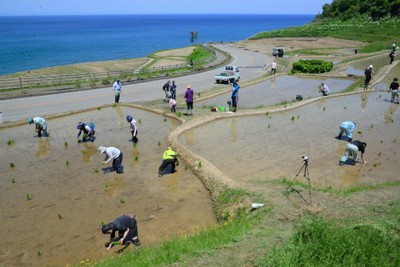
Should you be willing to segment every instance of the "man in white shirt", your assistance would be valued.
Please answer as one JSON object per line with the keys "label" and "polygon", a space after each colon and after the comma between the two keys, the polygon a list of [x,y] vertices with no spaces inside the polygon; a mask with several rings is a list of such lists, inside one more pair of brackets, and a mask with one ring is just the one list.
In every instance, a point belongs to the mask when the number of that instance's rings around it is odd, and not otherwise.
{"label": "man in white shirt", "polygon": [[115,103],[119,103],[120,95],[122,92],[122,85],[119,79],[118,79],[114,82],[113,87],[115,95]]}
{"label": "man in white shirt", "polygon": [[107,155],[102,163],[102,164],[106,164],[113,160],[112,164],[114,171],[121,174],[123,171],[122,162],[123,156],[122,152],[118,149],[114,147],[108,147],[100,146],[98,149],[98,150],[101,154],[105,153]]}
{"label": "man in white shirt", "polygon": [[322,83],[321,82],[320,91],[321,92],[323,96],[327,96],[330,92],[329,88],[326,84]]}
{"label": "man in white shirt", "polygon": [[274,74],[275,76],[277,65],[276,61],[274,60],[271,65],[271,69],[270,74],[271,76],[273,71]]}

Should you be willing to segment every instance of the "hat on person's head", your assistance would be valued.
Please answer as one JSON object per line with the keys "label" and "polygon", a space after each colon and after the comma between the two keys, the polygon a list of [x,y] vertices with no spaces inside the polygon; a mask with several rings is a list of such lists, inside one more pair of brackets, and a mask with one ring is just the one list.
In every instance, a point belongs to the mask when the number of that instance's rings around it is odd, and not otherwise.
{"label": "hat on person's head", "polygon": [[398,78],[394,78],[394,81],[398,81]]}
{"label": "hat on person's head", "polygon": [[187,89],[192,87],[189,85],[186,86]]}
{"label": "hat on person's head", "polygon": [[370,65],[369,68],[372,69],[373,67],[373,65]]}
{"label": "hat on person's head", "polygon": [[106,151],[106,147],[102,146],[99,146],[98,151],[98,152],[103,153]]}
{"label": "hat on person's head", "polygon": [[28,118],[27,121],[29,124],[33,123],[33,119],[32,118]]}

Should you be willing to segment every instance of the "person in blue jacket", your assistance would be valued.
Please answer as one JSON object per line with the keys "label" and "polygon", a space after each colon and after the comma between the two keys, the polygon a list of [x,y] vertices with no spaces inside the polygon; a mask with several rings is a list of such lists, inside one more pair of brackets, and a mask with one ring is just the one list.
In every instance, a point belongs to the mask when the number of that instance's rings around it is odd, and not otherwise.
{"label": "person in blue jacket", "polygon": [[340,129],[339,135],[337,137],[340,141],[342,138],[344,132],[346,134],[346,138],[350,143],[352,140],[352,134],[357,124],[351,121],[345,121],[341,123],[339,127]]}
{"label": "person in blue jacket", "polygon": [[235,112],[237,111],[238,101],[238,95],[239,89],[240,87],[236,81],[232,83],[232,94],[231,98],[232,100],[233,112]]}

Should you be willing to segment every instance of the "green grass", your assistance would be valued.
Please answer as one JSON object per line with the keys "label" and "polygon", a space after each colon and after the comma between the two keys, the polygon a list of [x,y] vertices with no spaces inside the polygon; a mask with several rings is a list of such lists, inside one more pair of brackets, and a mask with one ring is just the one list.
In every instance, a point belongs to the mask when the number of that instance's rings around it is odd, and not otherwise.
{"label": "green grass", "polygon": [[398,33],[400,30],[400,24],[397,19],[382,19],[378,21],[370,21],[359,19],[345,21],[333,20],[316,23],[316,22],[308,24],[304,26],[293,27],[265,32],[258,33],[248,39],[253,40],[264,38],[289,37],[332,37],[358,41],[369,43],[358,51],[360,52],[365,53],[378,51],[390,48],[393,41],[399,44],[400,40]]}
{"label": "green grass", "polygon": [[[264,258],[257,260],[256,266],[399,266],[400,262],[400,238],[398,228],[395,223],[388,221],[376,221],[372,223],[367,223],[355,221],[328,221],[316,216],[311,216],[303,219],[297,224],[294,235],[282,246],[274,249]],[[395,209],[399,210],[399,203],[397,201]]]}
{"label": "green grass", "polygon": [[263,212],[251,216],[239,215],[233,220],[208,229],[199,230],[196,234],[189,236],[183,234],[163,243],[159,246],[154,248],[142,248],[140,251],[136,250],[132,253],[128,253],[112,258],[104,260],[100,263],[95,264],[94,266],[134,266],[138,267],[145,266],[163,266],[170,265],[183,266],[183,262],[187,262],[191,259],[215,249],[223,247],[240,241],[244,234],[260,221]]}
{"label": "green grass", "polygon": [[[378,189],[387,188],[395,186],[400,186],[400,181],[387,182],[377,183],[378,184],[364,185],[351,187],[344,189],[336,189],[330,186],[326,187],[320,187],[312,185],[312,180],[311,183],[311,190],[314,191],[322,192],[327,193],[331,193],[335,194],[339,196],[348,196],[355,193],[359,192],[370,191]],[[298,181],[297,180],[293,182],[292,186],[300,187],[308,190],[308,183],[299,181]],[[280,178],[279,182],[283,185],[287,186],[292,183],[291,182],[291,181],[285,178]]]}

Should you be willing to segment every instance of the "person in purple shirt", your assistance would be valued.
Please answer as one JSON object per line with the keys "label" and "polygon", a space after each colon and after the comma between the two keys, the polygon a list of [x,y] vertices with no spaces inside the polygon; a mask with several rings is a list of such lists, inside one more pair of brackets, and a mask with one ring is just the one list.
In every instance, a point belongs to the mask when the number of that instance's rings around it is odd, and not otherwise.
{"label": "person in purple shirt", "polygon": [[[187,85],[186,88],[185,94],[184,98],[186,99],[187,107],[187,115],[190,116],[188,115],[193,115],[193,94],[194,94],[193,90],[192,90],[190,85]],[[189,113],[190,110],[190,114]]]}

